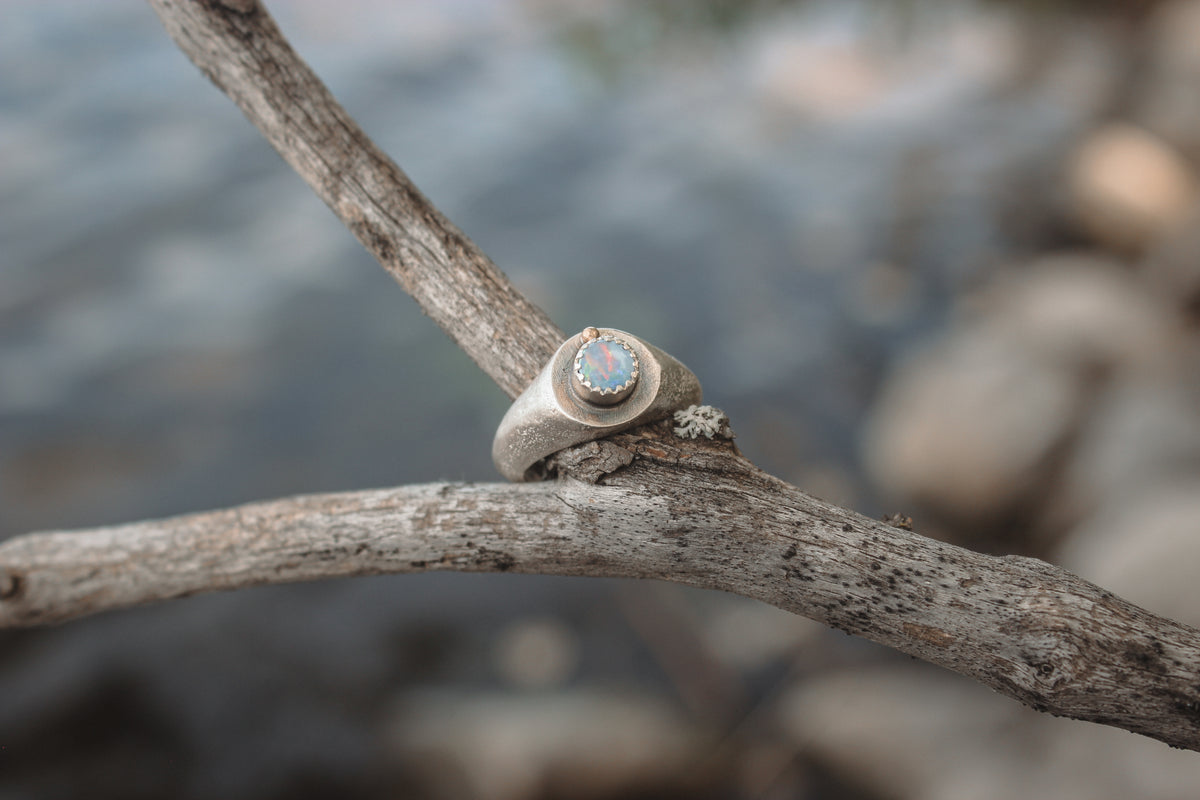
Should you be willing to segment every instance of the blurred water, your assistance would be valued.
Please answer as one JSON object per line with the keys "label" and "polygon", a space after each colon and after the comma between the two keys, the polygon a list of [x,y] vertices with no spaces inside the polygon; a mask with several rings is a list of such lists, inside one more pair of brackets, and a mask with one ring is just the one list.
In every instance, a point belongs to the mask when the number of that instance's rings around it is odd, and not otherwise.
{"label": "blurred water", "polygon": [[[694,32],[623,51],[605,68],[579,37],[581,19],[599,18],[599,40],[641,30],[611,4],[581,15],[565,5],[475,1],[329,4],[308,0],[275,8],[286,33],[362,125],[434,201],[567,330],[598,323],[634,331],[681,358],[702,378],[708,399],[729,411],[745,452],[767,469],[873,511],[855,468],[856,429],[884,368],[912,342],[943,323],[949,295],[1028,243],[1009,220],[1025,189],[1086,113],[1069,86],[1013,91],[1003,71],[1014,50],[1002,25],[976,9],[941,5],[933,28],[907,38],[891,36],[868,4],[816,3],[769,12],[729,32]],[[96,525],[290,494],[440,479],[493,480],[489,438],[507,402],[367,256],[227,101],[175,50],[148,9],[132,1],[51,3],[7,2],[0,27],[0,537],[43,528]],[[495,622],[555,605],[579,624],[596,651],[636,652],[609,608],[613,584],[504,576],[428,576],[286,588],[196,599],[0,639],[0,733],[29,754],[17,786],[57,786],[38,767],[59,724],[84,724],[71,710],[93,691],[145,712],[118,725],[125,733],[168,728],[154,753],[192,759],[192,777],[175,788],[197,796],[248,797],[308,758],[351,772],[369,745],[375,700],[415,677],[400,667],[423,630],[457,643],[436,664],[437,681],[486,680],[478,654]],[[646,666],[630,655],[595,669],[614,680],[645,680]],[[274,752],[250,765],[239,753],[252,740]]]}

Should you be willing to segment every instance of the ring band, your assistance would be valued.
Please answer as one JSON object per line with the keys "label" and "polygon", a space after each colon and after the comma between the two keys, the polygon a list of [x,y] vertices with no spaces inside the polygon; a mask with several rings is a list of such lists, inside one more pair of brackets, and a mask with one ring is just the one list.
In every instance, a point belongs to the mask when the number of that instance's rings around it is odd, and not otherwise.
{"label": "ring band", "polygon": [[701,402],[701,387],[695,375],[677,359],[623,331],[606,328],[589,328],[567,339],[502,418],[493,443],[493,461],[500,472],[511,481],[535,480],[539,475],[532,468],[548,456],[563,449],[669,416],[673,411]]}

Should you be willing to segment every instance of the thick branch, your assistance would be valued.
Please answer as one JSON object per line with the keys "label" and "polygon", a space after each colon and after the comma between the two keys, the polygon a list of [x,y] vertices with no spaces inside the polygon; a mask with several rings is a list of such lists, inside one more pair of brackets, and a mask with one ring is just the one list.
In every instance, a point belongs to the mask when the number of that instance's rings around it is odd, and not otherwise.
{"label": "thick branch", "polygon": [[[1200,749],[1200,632],[1142,610],[1054,566],[1028,558],[986,556],[926,538],[823,503],[755,469],[726,444],[686,445],[661,425],[615,438],[635,459],[596,485],[569,477],[531,486],[446,484],[302,497],[183,517],[72,533],[37,533],[0,544],[0,563],[15,589],[0,605],[0,627],[58,621],[107,609],[220,589],[330,577],[443,570],[657,578],[750,596],[966,674],[1039,710],[1126,728],[1184,748]],[[594,448],[598,461],[613,461]]]}
{"label": "thick branch", "polygon": [[398,166],[374,145],[283,37],[269,14],[255,0],[149,0],[171,37],[200,70],[241,108],[263,135],[437,324],[512,398],[523,391],[565,337],[544,312],[519,293],[501,271],[423,196]]}

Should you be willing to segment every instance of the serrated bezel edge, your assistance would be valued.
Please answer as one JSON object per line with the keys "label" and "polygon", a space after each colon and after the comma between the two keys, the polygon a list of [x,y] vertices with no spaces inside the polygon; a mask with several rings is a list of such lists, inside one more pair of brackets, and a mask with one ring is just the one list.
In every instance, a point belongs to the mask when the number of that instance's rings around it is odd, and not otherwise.
{"label": "serrated bezel edge", "polygon": [[[580,345],[573,361],[573,376],[578,383],[589,391],[602,396],[618,394],[629,389],[635,385],[640,376],[640,360],[635,349],[624,340],[611,334],[603,334],[598,337]],[[606,341],[616,343],[625,349],[631,356],[633,363],[633,367],[630,377],[621,386],[614,388],[596,389],[582,374],[580,368],[584,348],[596,341]]]}

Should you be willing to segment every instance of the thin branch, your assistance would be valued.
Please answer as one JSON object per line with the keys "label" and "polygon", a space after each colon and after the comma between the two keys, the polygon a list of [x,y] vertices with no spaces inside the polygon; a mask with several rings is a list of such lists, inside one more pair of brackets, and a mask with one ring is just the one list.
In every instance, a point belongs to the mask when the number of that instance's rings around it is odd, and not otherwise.
{"label": "thin branch", "polygon": [[[824,503],[752,467],[729,443],[685,443],[661,423],[612,441],[635,457],[595,484],[569,477],[542,484],[438,484],[295,498],[164,520],[75,532],[31,534],[0,544],[0,562],[20,589],[0,605],[0,627],[55,622],[98,611],[214,590],[333,577],[444,570],[657,578],[752,597],[960,672],[1039,710],[1126,728],[1184,748],[1200,749],[1200,631],[1149,613],[1056,567],[1028,558],[987,556],[927,538]],[[584,446],[574,461],[611,460],[604,448]],[[595,474],[583,464],[577,474]]]}
{"label": "thin branch", "polygon": [[[948,667],[1042,711],[1126,728],[1184,748],[1200,750],[1200,631],[1151,614],[1056,567],[1028,558],[986,556],[916,535],[817,500],[753,467],[727,442],[682,441],[666,421],[558,455],[558,481],[533,485],[432,485],[281,500],[212,513],[77,532],[35,533],[0,543],[0,628],[57,622],[95,612],[214,590],[328,577],[437,570],[490,571],[658,578],[752,597]],[[149,0],[178,44],[239,106],[419,303],[511,396],[522,390],[562,338],[559,332],[364,136],[282,38],[268,14],[253,0]]]}
{"label": "thin branch", "polygon": [[428,201],[397,165],[375,146],[286,40],[266,10],[255,0],[149,0],[170,36],[199,69],[236,104],[280,154],[428,314],[511,398],[519,394],[548,360],[565,337],[544,312],[524,297],[486,255]]}

